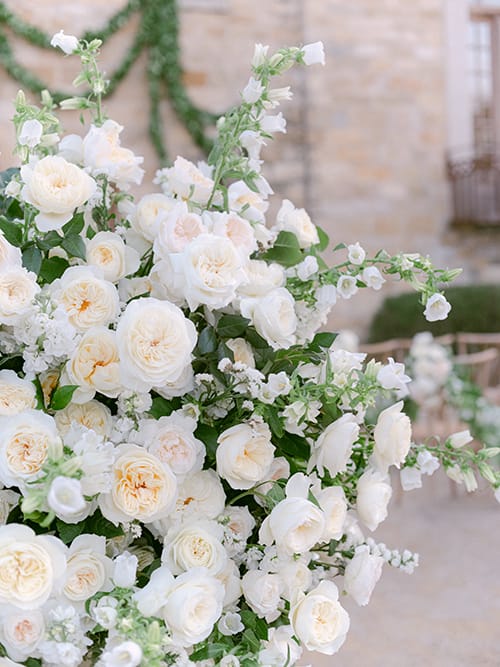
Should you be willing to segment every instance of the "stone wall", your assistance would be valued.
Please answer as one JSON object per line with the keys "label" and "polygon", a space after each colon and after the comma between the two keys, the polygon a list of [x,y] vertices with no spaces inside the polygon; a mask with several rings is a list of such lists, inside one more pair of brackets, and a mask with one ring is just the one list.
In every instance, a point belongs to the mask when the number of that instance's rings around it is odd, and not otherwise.
{"label": "stone wall", "polygon": [[[324,40],[327,54],[327,66],[296,70],[285,77],[293,86],[296,98],[283,109],[289,120],[289,132],[267,149],[267,174],[278,194],[308,208],[317,223],[327,230],[335,242],[360,240],[370,252],[380,249],[430,252],[437,261],[450,265],[466,262],[475,278],[496,259],[496,250],[474,235],[466,240],[448,231],[449,195],[445,171],[446,124],[445,87],[444,0],[251,0],[185,0],[181,2],[181,54],[190,96],[199,106],[219,112],[238,101],[238,92],[246,82],[254,41],[277,46]],[[88,28],[99,28],[125,1],[77,0],[71,2],[6,0],[13,10],[51,34],[61,28],[76,35]],[[155,172],[156,160],[147,137],[147,92],[144,74],[146,61],[142,57],[107,105],[110,116],[126,126],[124,142],[146,158],[149,177]],[[77,63],[13,40],[19,60],[54,87],[69,88]],[[372,293],[337,306],[331,323],[336,327],[351,326],[362,332],[381,297]],[[180,153],[192,159],[201,156],[165,101],[162,105],[166,139],[172,157]],[[3,94],[0,103],[1,168],[11,163],[12,133],[7,123],[17,85],[0,73]],[[133,20],[103,48],[103,64],[111,73],[131,40],[137,23]],[[78,119],[68,113],[66,125],[69,130],[78,131]],[[483,249],[488,246],[491,254],[485,261]],[[146,178],[144,189],[151,189]]]}

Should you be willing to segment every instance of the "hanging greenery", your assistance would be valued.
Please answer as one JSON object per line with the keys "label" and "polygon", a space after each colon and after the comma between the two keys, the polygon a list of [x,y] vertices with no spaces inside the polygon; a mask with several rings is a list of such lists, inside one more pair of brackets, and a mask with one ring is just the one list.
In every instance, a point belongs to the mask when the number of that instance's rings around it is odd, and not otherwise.
{"label": "hanging greenery", "polygon": [[[211,141],[206,130],[215,123],[218,116],[199,108],[191,102],[183,83],[179,44],[179,22],[176,0],[129,0],[125,7],[112,16],[106,25],[99,31],[87,31],[81,38],[86,40],[99,39],[104,43],[127,23],[133,14],[140,13],[139,26],[132,42],[121,61],[109,78],[109,86],[105,95],[111,95],[130,70],[143,50],[148,51],[147,74],[150,103],[149,124],[149,135],[161,163],[166,164],[168,156],[161,119],[160,104],[163,96],[168,96],[173,109],[197,146],[208,153],[211,147]],[[35,46],[50,49],[50,36],[17,16],[0,0],[0,65],[26,89],[36,94],[48,89],[55,101],[59,101],[72,95],[64,91],[53,90],[43,81],[17,61],[10,44],[8,30]]]}

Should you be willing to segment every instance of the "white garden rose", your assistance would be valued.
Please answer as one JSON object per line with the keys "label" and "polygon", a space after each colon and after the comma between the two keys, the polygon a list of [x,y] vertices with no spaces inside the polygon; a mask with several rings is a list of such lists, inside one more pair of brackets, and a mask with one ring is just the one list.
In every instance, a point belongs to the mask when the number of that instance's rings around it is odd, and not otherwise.
{"label": "white garden rose", "polygon": [[145,171],[139,165],[143,163],[143,158],[135,156],[132,151],[121,146],[120,137],[123,127],[111,119],[107,119],[100,127],[92,125],[83,142],[83,158],[85,166],[90,168],[94,175],[104,174],[113,182],[117,183],[120,189],[127,190],[131,184],[140,185]]}
{"label": "white garden rose", "polygon": [[141,447],[130,444],[122,444],[116,448],[116,457],[112,472],[112,487],[110,493],[104,493],[99,496],[99,504],[103,515],[115,524],[135,520],[149,523],[167,516],[174,507],[177,493],[177,482],[175,476],[167,465]]}
{"label": "white garden rose", "polygon": [[226,346],[233,352],[234,362],[243,364],[251,368],[255,368],[255,360],[252,347],[244,338],[235,338],[226,340]]}
{"label": "white garden rose", "polygon": [[111,413],[108,407],[96,400],[92,400],[82,404],[71,403],[65,408],[56,412],[55,417],[56,424],[61,436],[65,435],[73,425],[80,425],[92,430],[105,437],[110,435],[112,428],[112,418]]}
{"label": "white garden rose", "polygon": [[167,566],[174,575],[188,571],[195,567],[203,567],[212,575],[216,576],[226,567],[228,556],[222,544],[223,532],[222,527],[214,521],[204,520],[199,520],[171,528],[165,538],[162,556],[162,563]]}
{"label": "white garden rose", "polygon": [[280,577],[276,574],[270,574],[257,570],[251,570],[244,575],[241,582],[243,594],[246,602],[249,606],[260,618],[264,618],[269,624],[279,617],[281,613],[280,605],[281,601],[282,583]]}
{"label": "white garden rose", "polygon": [[386,471],[392,464],[399,468],[404,461],[410,449],[412,433],[410,420],[408,416],[402,412],[403,408],[403,400],[380,412],[374,431],[374,444],[373,456],[375,464],[382,471]]}
{"label": "white garden rose", "polygon": [[63,590],[64,596],[73,602],[82,602],[90,598],[99,591],[108,591],[112,588],[110,579],[112,570],[112,560],[106,556],[106,538],[96,535],[84,534],[76,536],[70,547],[67,562],[66,578]]}
{"label": "white garden rose", "polygon": [[271,432],[266,423],[256,423],[254,424],[238,424],[224,431],[218,438],[218,445],[216,453],[217,467],[218,474],[229,483],[232,489],[248,489],[260,482],[265,480],[273,460],[275,448],[271,442]]}
{"label": "white garden rose", "polygon": [[217,236],[228,238],[242,255],[246,260],[257,248],[257,243],[252,225],[245,219],[233,212],[229,213],[213,213],[211,217],[212,221],[212,233]]}
{"label": "white garden rose", "polygon": [[21,194],[24,200],[40,211],[35,218],[36,225],[40,231],[44,232],[61,229],[64,224],[70,221],[75,210],[82,205],[96,192],[96,182],[82,169],[59,156],[47,156],[32,164],[26,164],[21,167],[21,175],[24,185]]}
{"label": "white garden rose", "polygon": [[200,642],[208,637],[222,612],[224,595],[224,587],[216,578],[208,574],[204,568],[195,568],[178,576],[169,591],[166,603],[162,610],[163,619],[171,632],[173,642],[178,645],[188,647]]}
{"label": "white garden rose", "polygon": [[0,230],[0,271],[9,266],[22,266],[22,258],[20,249],[18,247],[14,246],[5,238],[4,234]]}
{"label": "white garden rose", "polygon": [[0,667],[23,667],[23,665],[19,663],[13,661],[9,659],[4,657],[0,657]]}
{"label": "white garden rose", "polygon": [[37,609],[28,609],[24,610],[13,608],[5,607],[0,617],[0,641],[10,657],[16,660],[25,660],[36,653],[39,643],[43,640],[45,632],[45,623],[43,613]]}
{"label": "white garden rose", "polygon": [[131,217],[131,221],[132,229],[148,241],[152,243],[155,239],[158,233],[161,222],[163,221],[176,204],[175,200],[160,193],[154,193],[143,196],[139,201]]}
{"label": "white garden rose", "polygon": [[260,194],[251,189],[242,181],[236,181],[229,186],[228,191],[228,201],[230,209],[237,212],[243,217],[253,223],[264,223],[265,219],[264,215],[268,208],[269,204]]}
{"label": "white garden rose", "polygon": [[95,326],[105,326],[115,320],[119,309],[119,299],[117,290],[112,283],[103,279],[99,269],[89,266],[74,266],[67,269],[61,278],[53,283],[51,287],[56,302],[62,304],[68,314],[69,321],[78,331],[83,332]]}
{"label": "white garden rose", "polygon": [[319,237],[316,227],[312,222],[307,212],[303,209],[297,209],[289,200],[284,199],[281,207],[277,215],[277,229],[292,232],[297,237],[300,247],[304,249],[319,243]]}
{"label": "white garden rose", "polygon": [[178,253],[183,251],[189,243],[202,234],[207,233],[208,229],[203,222],[201,216],[189,210],[186,202],[182,201],[175,204],[173,208],[159,222],[157,234],[154,240],[154,252],[158,257],[165,258],[171,253]]}
{"label": "white garden rose", "polygon": [[353,414],[347,413],[330,424],[321,434],[318,438],[314,446],[308,469],[312,470],[315,466],[321,476],[326,468],[332,477],[335,477],[338,473],[344,471],[350,458],[353,446],[358,438],[360,429]]}
{"label": "white garden rose", "polygon": [[300,598],[290,611],[290,620],[295,635],[307,649],[328,655],[332,655],[337,652],[344,642],[350,625],[349,615],[338,601],[338,589],[333,582],[324,580],[315,589]]}
{"label": "white garden rose", "polygon": [[116,233],[109,231],[100,231],[91,239],[86,241],[86,260],[89,265],[98,267],[102,272],[104,279],[114,283],[125,277],[127,275],[135,273],[139,267],[140,261],[139,253],[133,248],[125,244],[122,238]]}
{"label": "white garden rose", "polygon": [[198,204],[203,205],[207,204],[211,196],[214,185],[213,180],[207,176],[197,167],[191,162],[182,157],[178,156],[175,161],[172,167],[163,170],[163,174],[168,192],[180,199],[185,200],[190,200]]}
{"label": "white garden rose", "polygon": [[296,600],[299,594],[304,592],[310,588],[312,583],[312,572],[305,563],[292,557],[287,562],[286,560],[279,563],[278,572],[283,584],[282,597],[288,601],[292,601]]}
{"label": "white garden rose", "polygon": [[369,603],[371,595],[376,584],[380,578],[384,561],[383,557],[371,554],[368,545],[361,545],[355,548],[354,556],[348,563],[345,569],[344,578],[344,586],[345,590],[356,602],[359,606],[364,606]]}
{"label": "white garden rose", "polygon": [[290,665],[294,665],[300,658],[302,654],[302,649],[294,638],[294,633],[293,628],[289,625],[281,625],[283,626],[269,628],[268,636],[268,640],[263,642],[264,647],[259,653],[259,664],[268,667],[286,667]]}
{"label": "white garden rose", "polygon": [[299,497],[288,497],[278,503],[262,523],[259,533],[259,538],[266,545],[270,545],[275,541],[277,548],[288,554],[298,554],[307,552],[321,540],[325,529],[325,520],[324,513],[313,503],[305,498]]}
{"label": "white garden rose", "polygon": [[36,408],[36,390],[33,383],[25,379],[20,378],[13,370],[0,370],[0,416],[11,416],[32,408]]}
{"label": "white garden rose", "polygon": [[13,265],[9,265],[0,270],[0,324],[12,325],[17,323],[25,313],[27,313],[31,306],[34,298],[40,290],[36,282],[36,275],[19,266]]}
{"label": "white garden rose", "polygon": [[7,486],[19,486],[24,488],[25,484],[37,478],[45,462],[49,456],[55,460],[62,455],[62,445],[54,419],[50,416],[40,411],[34,410],[27,410],[16,415],[0,417],[0,481]]}
{"label": "white garden rose", "polygon": [[87,331],[80,340],[72,356],[65,367],[69,382],[79,387],[72,396],[72,400],[77,403],[86,403],[93,398],[96,392],[109,397],[116,397],[122,389],[120,374],[120,366],[115,332],[101,326],[97,326]]}
{"label": "white garden rose", "polygon": [[240,551],[244,548],[247,540],[250,536],[256,524],[255,520],[246,506],[228,506],[220,519],[226,532],[226,538],[228,535],[230,544],[225,545],[227,550],[233,553]]}
{"label": "white garden rose", "polygon": [[147,584],[142,588],[137,590],[133,596],[139,610],[144,617],[159,616],[158,612],[166,603],[169,591],[174,582],[174,578],[167,566],[162,565],[153,571]]}
{"label": "white garden rose", "polygon": [[169,257],[175,272],[182,277],[182,289],[183,295],[191,310],[195,310],[201,304],[217,309],[225,307],[235,298],[237,288],[244,282],[246,278],[243,268],[243,259],[233,243],[229,239],[209,234],[201,234],[185,247],[183,252]]}
{"label": "white garden rose", "polygon": [[66,548],[60,540],[52,536],[46,535],[35,535],[34,531],[29,527],[17,524],[9,524],[0,527],[0,603],[12,605],[21,609],[36,609],[41,607],[53,593],[58,593],[63,583],[66,571]]}
{"label": "white garden rose", "polygon": [[347,502],[343,488],[340,486],[332,486],[323,489],[316,494],[316,497],[325,517],[325,529],[323,537],[323,541],[328,542],[333,539],[340,539],[343,534],[343,530],[347,514]]}
{"label": "white garden rose", "polygon": [[363,474],[358,480],[357,493],[357,510],[359,518],[371,531],[374,531],[380,523],[386,519],[388,513],[387,508],[392,495],[392,490],[388,476],[378,470],[368,469]]}
{"label": "white garden rose", "polygon": [[168,302],[152,298],[142,298],[129,303],[118,323],[117,332],[118,347],[121,367],[122,382],[125,387],[139,391],[148,391],[152,388],[176,382],[190,365],[192,352],[196,344],[197,336],[195,327],[191,321],[187,319],[178,307]]}
{"label": "white garden rose", "polygon": [[187,476],[179,486],[178,495],[176,506],[176,518],[186,520],[190,517],[205,517],[210,519],[214,519],[220,515],[224,509],[226,498],[222,484],[218,475],[214,470],[208,469]]}
{"label": "white garden rose", "polygon": [[246,297],[250,297],[254,298],[263,296],[277,288],[283,287],[285,280],[285,275],[283,267],[275,263],[268,263],[262,260],[256,260],[250,259],[244,266],[247,279],[238,289],[238,294]]}
{"label": "white garden rose", "polygon": [[264,297],[242,299],[240,306],[241,314],[245,317],[249,318],[257,331],[269,344],[274,349],[287,349],[296,342],[297,317],[295,311],[295,302],[289,291],[284,288],[278,288],[268,292]]}

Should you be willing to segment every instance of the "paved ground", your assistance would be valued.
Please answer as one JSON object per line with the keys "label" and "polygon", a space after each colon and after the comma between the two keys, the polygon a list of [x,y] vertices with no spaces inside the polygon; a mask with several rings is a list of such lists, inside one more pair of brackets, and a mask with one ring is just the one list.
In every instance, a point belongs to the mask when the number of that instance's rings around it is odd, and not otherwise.
{"label": "paved ground", "polygon": [[344,602],[351,615],[351,630],[345,645],[336,656],[320,658],[305,656],[304,665],[308,660],[317,667],[500,667],[500,506],[488,491],[467,495],[462,491],[454,497],[447,479],[425,478],[423,489],[405,493],[400,501],[393,499],[389,518],[376,533],[377,538],[393,548],[407,548],[419,552],[421,564],[411,576],[386,567],[369,605],[363,608]]}

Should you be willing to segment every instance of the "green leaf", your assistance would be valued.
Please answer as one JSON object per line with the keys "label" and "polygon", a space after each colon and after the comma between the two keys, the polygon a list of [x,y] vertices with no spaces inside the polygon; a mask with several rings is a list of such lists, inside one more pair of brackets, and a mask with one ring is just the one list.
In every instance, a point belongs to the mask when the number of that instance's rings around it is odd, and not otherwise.
{"label": "green leaf", "polygon": [[334,555],[336,550],[339,543],[339,541],[337,540],[332,539],[329,543],[328,548],[328,556],[331,557]]}
{"label": "green leaf", "polygon": [[0,218],[0,229],[3,233],[8,242],[17,247],[20,247],[22,244],[22,235],[23,237],[22,222],[13,222],[2,216]]}
{"label": "green leaf", "polygon": [[168,416],[172,413],[173,409],[171,402],[161,396],[155,396],[152,401],[152,406],[148,413],[155,419],[158,419],[163,416]]}
{"label": "green leaf", "polygon": [[121,527],[114,524],[103,516],[98,509],[92,516],[86,519],[86,532],[97,535],[103,536],[109,538],[117,537],[123,535],[123,531]]}
{"label": "green leaf", "polygon": [[286,267],[290,267],[295,265],[302,261],[303,255],[297,237],[292,232],[286,231],[281,231],[278,236],[272,248],[263,254],[262,257],[267,260],[277,262]]}
{"label": "green leaf", "polygon": [[24,267],[28,270],[33,272],[38,275],[41,267],[42,261],[42,254],[40,250],[34,243],[30,243],[23,249],[22,254],[22,262]]}
{"label": "green leaf", "polygon": [[17,167],[12,167],[0,172],[0,189],[5,188],[15,175],[19,173],[20,169]]}
{"label": "green leaf", "polygon": [[330,241],[328,234],[320,227],[316,225],[317,233],[318,231],[319,242],[316,246],[320,252],[322,252],[327,249],[328,246]]}
{"label": "green leaf", "polygon": [[229,315],[223,315],[219,320],[217,326],[217,334],[223,338],[234,338],[243,335],[249,326],[250,320],[241,316],[228,314]]}
{"label": "green leaf", "polygon": [[61,410],[65,408],[69,403],[76,389],[78,389],[78,385],[66,385],[64,386],[59,386],[55,391],[52,396],[50,404],[50,408],[53,410]]}
{"label": "green leaf", "polygon": [[209,426],[205,424],[199,424],[195,432],[195,436],[205,444],[208,454],[210,454],[212,458],[215,458],[215,454],[217,447],[218,431],[213,427]]}
{"label": "green leaf", "polygon": [[318,332],[314,337],[310,344],[307,346],[311,349],[318,352],[322,349],[328,349],[333,343],[337,336],[337,333],[325,332]]}
{"label": "green leaf", "polygon": [[83,240],[79,235],[75,234],[69,234],[62,239],[61,243],[61,247],[72,257],[76,257],[85,260],[86,258],[86,249],[85,244]]}
{"label": "green leaf", "polygon": [[343,249],[346,249],[347,247],[345,243],[339,243],[333,248],[333,252]]}
{"label": "green leaf", "polygon": [[37,244],[39,248],[43,251],[47,251],[57,246],[61,245],[62,237],[54,230],[47,233],[42,237],[37,240]]}
{"label": "green leaf", "polygon": [[281,502],[286,497],[284,489],[277,483],[273,483],[271,488],[266,495],[266,499],[270,508],[271,509]]}
{"label": "green leaf", "polygon": [[41,267],[39,273],[40,278],[47,283],[51,283],[62,275],[69,266],[68,260],[55,256],[57,257],[47,258],[42,260]]}
{"label": "green leaf", "polygon": [[65,524],[61,519],[56,519],[56,526],[60,539],[66,544],[70,544],[76,537],[85,532],[86,528],[86,520],[80,522],[75,524]]}
{"label": "green leaf", "polygon": [[216,350],[217,346],[217,340],[214,329],[210,326],[206,326],[201,332],[198,339],[197,345],[197,349],[200,355],[203,355],[212,353]]}
{"label": "green leaf", "polygon": [[64,236],[75,235],[79,235],[84,227],[84,213],[76,213],[70,221],[63,226],[62,229]]}
{"label": "green leaf", "polygon": [[284,433],[284,429],[281,421],[279,417],[276,409],[269,407],[266,411],[265,417],[272,431],[278,438],[282,437]]}
{"label": "green leaf", "polygon": [[243,633],[242,637],[242,641],[247,644],[247,645],[251,651],[257,653],[260,649],[260,642],[255,633],[250,629],[246,629]]}

